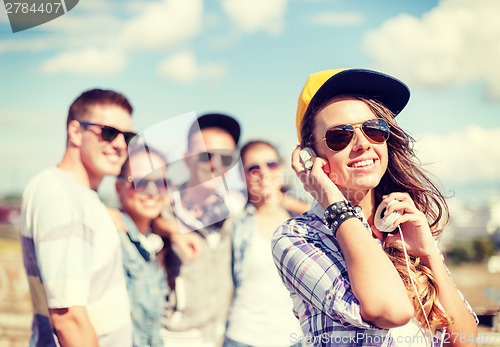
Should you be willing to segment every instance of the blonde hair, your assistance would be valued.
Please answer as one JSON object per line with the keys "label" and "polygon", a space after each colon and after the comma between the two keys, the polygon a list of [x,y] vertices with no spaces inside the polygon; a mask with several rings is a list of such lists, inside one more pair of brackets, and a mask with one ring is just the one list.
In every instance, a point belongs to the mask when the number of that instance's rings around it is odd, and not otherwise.
{"label": "blonde hair", "polygon": [[[393,245],[389,246],[384,243],[384,250],[395,267],[403,281],[409,297],[412,301],[415,311],[415,316],[419,322],[424,328],[428,328],[427,321],[429,322],[431,333],[437,329],[441,329],[453,324],[453,318],[447,314],[438,304],[439,289],[429,268],[421,263],[420,258],[411,256],[409,264],[410,274],[408,274],[408,270],[403,250]],[[409,276],[411,276],[417,289],[416,293]],[[422,303],[421,307],[418,297]]]}

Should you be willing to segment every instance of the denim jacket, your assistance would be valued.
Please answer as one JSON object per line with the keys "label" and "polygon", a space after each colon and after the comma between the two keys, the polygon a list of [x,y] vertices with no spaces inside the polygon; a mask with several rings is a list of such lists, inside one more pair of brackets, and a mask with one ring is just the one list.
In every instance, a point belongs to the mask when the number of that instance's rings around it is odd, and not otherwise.
{"label": "denim jacket", "polygon": [[249,245],[255,229],[256,227],[256,209],[253,204],[248,203],[245,207],[244,210],[235,217],[232,238],[232,266],[233,280],[235,288],[239,287],[244,276],[244,270],[243,261],[245,253]]}
{"label": "denim jacket", "polygon": [[142,243],[139,237],[139,232],[135,224],[129,216],[122,211],[123,219],[128,231],[119,233],[122,248],[123,260],[123,264],[130,303],[133,326],[133,341],[135,347],[154,346],[163,346],[163,342],[160,334],[162,310],[165,304],[168,291],[167,288],[166,274],[164,270],[157,260],[156,255],[152,255]]}

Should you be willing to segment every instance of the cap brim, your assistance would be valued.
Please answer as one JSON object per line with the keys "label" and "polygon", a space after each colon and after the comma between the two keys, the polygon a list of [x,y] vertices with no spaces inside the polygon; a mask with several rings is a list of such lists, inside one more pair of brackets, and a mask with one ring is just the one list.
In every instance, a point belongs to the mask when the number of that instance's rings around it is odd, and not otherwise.
{"label": "cap brim", "polygon": [[359,95],[368,97],[379,101],[392,111],[396,115],[405,107],[409,100],[410,96],[410,90],[403,82],[391,76],[371,70],[359,69],[350,69],[339,72],[328,79],[317,91],[309,104],[308,108],[322,106],[325,102],[338,95]]}

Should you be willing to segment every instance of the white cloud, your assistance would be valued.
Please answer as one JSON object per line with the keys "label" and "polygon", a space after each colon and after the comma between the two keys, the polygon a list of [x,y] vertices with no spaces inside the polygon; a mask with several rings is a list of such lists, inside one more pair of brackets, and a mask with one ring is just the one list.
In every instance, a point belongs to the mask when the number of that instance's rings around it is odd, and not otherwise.
{"label": "white cloud", "polygon": [[[4,40],[0,40],[0,53],[7,52],[36,52],[53,50],[62,51],[69,51],[79,49],[83,47],[113,47],[115,40],[116,31],[120,31],[124,24],[124,21],[112,15],[113,12],[97,13],[84,13],[78,12],[77,16],[73,9],[69,13],[57,18],[42,25],[33,30],[41,30],[35,35],[23,35],[10,39]],[[80,2],[75,8],[80,9]],[[109,28],[114,28],[114,30],[109,30]]]}
{"label": "white cloud", "polygon": [[[112,11],[106,11],[102,14],[102,10],[109,7],[109,3],[102,4],[93,0],[88,4],[82,7],[84,14],[74,15],[69,14],[64,16],[62,20],[47,23],[47,27],[51,30],[60,33],[64,40],[57,40],[50,37],[41,39],[33,42],[19,41],[14,45],[0,42],[0,51],[14,48],[21,50],[45,49],[49,47],[62,49],[64,51],[42,63],[40,69],[44,73],[49,74],[63,72],[82,74],[114,75],[125,69],[127,52],[137,50],[165,50],[183,42],[198,34],[201,30],[202,22],[202,0],[166,0],[128,3],[121,11],[132,13],[132,17],[128,22],[118,18],[116,13]],[[213,71],[207,67],[204,71]]]}
{"label": "white cloud", "polygon": [[458,183],[464,183],[471,182],[475,183],[483,181],[490,182],[497,182],[500,175],[500,148],[498,145],[498,138],[500,138],[500,128],[492,129],[486,129],[476,126],[469,126],[468,128],[445,135],[429,134],[423,136],[419,136],[415,147],[418,156],[422,163],[432,165],[426,166],[427,170],[431,171],[442,181]]}
{"label": "white cloud", "polygon": [[[94,0],[81,0],[75,9],[62,16],[43,24],[43,30],[48,31],[35,39],[19,37],[15,40],[0,40],[0,51],[16,50],[20,51],[29,50],[36,50],[40,47],[51,49],[55,48],[64,49],[80,47],[87,45],[106,47],[121,47],[133,50],[145,48],[154,50],[169,48],[173,45],[186,40],[201,32],[203,12],[203,0],[165,0],[143,1],[128,1],[118,7],[112,1]],[[8,21],[7,16],[0,10],[0,21]],[[33,41],[37,44],[35,48],[31,48]]]}
{"label": "white cloud", "polygon": [[284,23],[284,16],[287,5],[287,0],[254,0],[250,1],[246,0],[222,0],[222,9],[231,20],[236,27],[242,31],[249,34],[260,31],[264,31],[275,35],[279,34],[283,31]]}
{"label": "white cloud", "polygon": [[164,0],[157,2],[142,2],[142,13],[128,22],[125,27],[118,42],[120,46],[129,49],[138,49],[143,48],[157,50],[162,50],[173,46],[193,37],[201,32],[202,24],[203,5],[202,0]]}
{"label": "white cloud", "polygon": [[360,13],[352,12],[322,12],[309,17],[307,21],[308,23],[316,25],[328,26],[335,27],[354,26],[362,24],[365,20],[364,16]]}
{"label": "white cloud", "polygon": [[394,73],[412,83],[435,87],[441,87],[452,84],[460,84],[483,79],[487,85],[487,94],[489,98],[500,99],[500,69],[497,64],[500,59],[500,46],[497,41],[500,36],[500,22],[497,17],[500,12],[500,1],[482,0],[442,0],[436,7],[419,18],[403,14],[389,20],[377,29],[370,32],[365,37],[364,46],[366,53],[373,57],[380,68]]}
{"label": "white cloud", "polygon": [[63,72],[70,72],[85,75],[89,74],[104,75],[112,75],[121,71],[125,66],[126,62],[123,54],[119,52],[102,50],[94,48],[87,48],[79,51],[69,51],[60,54],[43,62],[41,66],[41,71],[46,74],[51,74]]}
{"label": "white cloud", "polygon": [[4,13],[3,8],[0,12],[0,23],[9,23],[9,21],[8,16],[6,10]]}
{"label": "white cloud", "polygon": [[189,51],[182,51],[171,56],[159,63],[158,70],[159,74],[164,77],[180,83],[187,84],[203,80],[217,80],[222,78],[226,73],[227,69],[223,64],[213,63],[198,64],[193,53]]}
{"label": "white cloud", "polygon": [[[283,30],[284,16],[288,0],[253,0],[223,0],[222,7],[223,14],[214,14],[204,17],[203,8],[203,0],[156,0],[144,1],[136,0],[128,1],[116,9],[111,1],[86,0],[77,5],[78,11],[73,11],[43,25],[46,30],[35,36],[22,36],[14,40],[0,40],[0,54],[4,52],[42,52],[55,51],[54,56],[42,62],[38,70],[46,74],[58,73],[93,74],[117,74],[125,68],[127,54],[134,51],[145,52],[155,51],[174,52],[182,48],[184,44],[201,33],[204,24],[214,27],[229,17],[238,29],[218,38],[208,38],[207,42],[213,47],[225,47],[237,41],[242,35],[259,31],[277,34]],[[217,63],[198,64],[195,59],[187,54],[179,54],[160,63],[159,70],[162,75],[184,83],[197,80],[217,80],[224,76],[227,70],[225,66]],[[180,71],[172,71],[171,66],[181,66]]]}
{"label": "white cloud", "polygon": [[0,41],[0,53],[7,52],[26,52],[24,51],[32,52],[45,50],[49,49],[60,48],[59,44],[59,40],[52,38],[37,38],[33,39],[29,39],[21,40],[10,40]]}
{"label": "white cloud", "polygon": [[[118,29],[119,31],[125,22],[114,15],[113,11],[91,12],[82,14],[79,11],[77,15],[72,10],[63,16],[49,22],[43,25],[43,28],[53,32],[59,35],[64,35],[67,39],[76,34],[83,35],[84,43],[87,36],[91,36],[94,38],[99,34],[103,37],[103,33],[109,31],[112,27],[115,34]],[[82,43],[82,36],[73,39],[78,43]]]}
{"label": "white cloud", "polygon": [[95,0],[79,0],[78,4],[77,5],[78,11],[98,12],[103,13],[112,13],[116,11],[116,4],[111,1]]}

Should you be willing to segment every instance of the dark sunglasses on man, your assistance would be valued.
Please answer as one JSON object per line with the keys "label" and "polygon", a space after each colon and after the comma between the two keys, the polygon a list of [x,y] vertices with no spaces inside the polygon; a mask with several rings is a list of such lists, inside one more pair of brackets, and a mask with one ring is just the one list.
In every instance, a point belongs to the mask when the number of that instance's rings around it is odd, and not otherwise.
{"label": "dark sunglasses on man", "polygon": [[80,125],[84,126],[85,127],[92,126],[96,126],[101,128],[101,133],[99,134],[94,132],[95,134],[100,136],[103,140],[110,142],[114,140],[119,134],[123,134],[127,146],[135,135],[136,137],[136,133],[132,132],[124,132],[117,129],[113,127],[99,124],[95,123],[85,122],[80,122],[79,120]]}
{"label": "dark sunglasses on man", "polygon": [[201,163],[213,163],[215,158],[219,160],[217,161],[225,167],[230,167],[233,163],[235,159],[234,151],[226,150],[210,150],[212,151],[202,152],[195,155],[196,160]]}

